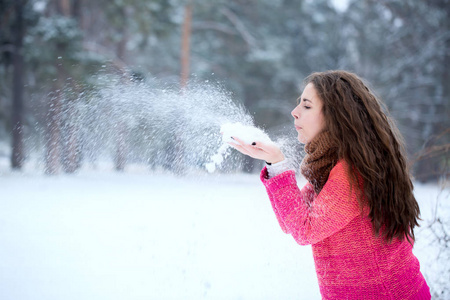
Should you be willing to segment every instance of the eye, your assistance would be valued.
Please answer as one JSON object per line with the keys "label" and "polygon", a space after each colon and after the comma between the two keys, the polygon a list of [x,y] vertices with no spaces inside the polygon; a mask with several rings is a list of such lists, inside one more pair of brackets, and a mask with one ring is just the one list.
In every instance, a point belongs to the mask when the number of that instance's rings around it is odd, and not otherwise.
{"label": "eye", "polygon": [[302,106],[306,109],[310,109],[311,107],[306,105]]}

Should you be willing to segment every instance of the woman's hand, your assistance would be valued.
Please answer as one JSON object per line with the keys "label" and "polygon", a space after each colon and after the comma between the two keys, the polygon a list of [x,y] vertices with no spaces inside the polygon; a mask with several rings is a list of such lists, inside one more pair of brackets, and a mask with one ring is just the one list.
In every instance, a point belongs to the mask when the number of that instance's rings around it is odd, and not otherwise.
{"label": "woman's hand", "polygon": [[276,163],[284,160],[285,158],[279,147],[274,143],[253,142],[252,144],[247,144],[243,141],[236,137],[231,137],[238,143],[230,142],[228,144],[240,152],[253,158],[257,159],[264,160],[268,163]]}

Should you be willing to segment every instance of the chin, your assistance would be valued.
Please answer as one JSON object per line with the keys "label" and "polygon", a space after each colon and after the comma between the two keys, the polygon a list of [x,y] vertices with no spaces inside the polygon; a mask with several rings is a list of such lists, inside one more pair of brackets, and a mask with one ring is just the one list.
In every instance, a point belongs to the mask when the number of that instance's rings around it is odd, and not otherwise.
{"label": "chin", "polygon": [[298,139],[298,141],[302,144],[306,144],[308,142],[306,138],[304,136],[300,136],[299,134]]}

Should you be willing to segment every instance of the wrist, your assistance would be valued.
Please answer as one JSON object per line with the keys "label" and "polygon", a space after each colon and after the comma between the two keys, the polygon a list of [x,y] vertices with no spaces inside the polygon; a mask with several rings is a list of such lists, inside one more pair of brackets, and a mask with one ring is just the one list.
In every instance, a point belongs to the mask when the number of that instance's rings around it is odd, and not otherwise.
{"label": "wrist", "polygon": [[290,164],[289,158],[285,158],[285,159],[277,163],[276,163],[269,165],[266,166],[267,170],[268,178],[272,178],[289,170],[293,170],[292,167],[291,162]]}
{"label": "wrist", "polygon": [[281,156],[268,160],[264,161],[269,165],[275,164],[285,160],[285,159],[284,155],[279,155]]}

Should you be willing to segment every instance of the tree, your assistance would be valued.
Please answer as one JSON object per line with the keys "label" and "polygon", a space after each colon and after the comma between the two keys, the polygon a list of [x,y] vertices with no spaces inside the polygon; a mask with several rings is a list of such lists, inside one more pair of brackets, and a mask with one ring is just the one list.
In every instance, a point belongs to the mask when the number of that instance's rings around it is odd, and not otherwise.
{"label": "tree", "polygon": [[[62,58],[65,57],[69,45],[67,40],[63,39],[57,40],[56,38],[55,43],[56,56],[54,57],[54,61],[56,72],[56,79],[54,82],[52,95],[49,99],[47,118],[47,139],[46,162],[46,173],[51,175],[59,172],[61,166],[61,162],[67,162],[72,160],[64,160],[62,156],[62,136],[61,132],[62,123],[63,95],[65,86],[65,82],[67,75]],[[56,16],[64,20],[71,21],[71,6],[69,0],[55,0],[54,3]],[[65,169],[72,172],[72,166]]]}
{"label": "tree", "polygon": [[185,5],[184,12],[184,19],[182,32],[181,55],[181,71],[180,75],[181,79],[181,88],[185,88],[189,77],[190,67],[189,69],[190,57],[190,40],[191,34],[192,12],[192,2],[190,1]]}
{"label": "tree", "polygon": [[[409,153],[411,157],[425,146],[426,142],[450,126],[448,115],[449,107],[449,82],[442,79],[448,77],[448,47],[450,39],[449,30],[449,9],[445,0],[432,2],[387,0],[385,1],[354,1],[349,7],[347,15],[353,29],[349,37],[357,50],[352,64],[356,71],[372,82],[388,105],[390,110],[407,142]],[[438,155],[428,159],[420,160],[415,166],[416,178],[425,181],[438,179],[440,175],[445,156]],[[448,141],[448,137],[441,142]]]}
{"label": "tree", "polygon": [[13,84],[13,115],[12,146],[11,165],[13,169],[21,169],[23,165],[24,159],[23,136],[23,93],[24,83],[23,46],[23,41],[25,33],[24,8],[26,4],[26,0],[16,0],[14,7],[15,9],[14,43],[13,62],[14,69]]}
{"label": "tree", "polygon": [[[40,130],[26,124],[48,124],[47,146],[48,170],[63,168],[67,172],[74,172],[85,156],[82,143],[84,130],[78,122],[77,103],[88,107],[96,104],[92,97],[77,97],[86,89],[101,93],[104,86],[94,74],[102,72],[123,80],[119,83],[126,88],[136,78],[150,82],[155,79],[168,85],[185,85],[189,75],[195,74],[195,81],[219,81],[223,88],[231,92],[235,101],[243,103],[253,117],[256,124],[274,132],[287,132],[292,126],[290,113],[300,92],[301,80],[312,71],[343,68],[354,71],[369,81],[388,106],[406,139],[410,156],[422,149],[428,140],[448,126],[449,61],[448,54],[448,0],[439,0],[428,2],[408,0],[365,1],[351,1],[347,11],[338,12],[329,0],[307,1],[290,0],[276,1],[267,0],[255,1],[234,0],[194,1],[173,0],[103,0],[95,1],[73,0],[28,0],[28,9],[40,15],[38,25],[29,26],[24,40],[25,85],[24,94],[24,126],[33,146],[41,144]],[[12,22],[14,1],[0,1],[1,14],[0,27],[1,32],[0,105],[9,112],[0,111],[0,124],[4,127],[12,125],[11,113],[13,88],[10,83],[12,60]],[[127,159],[137,152],[130,137],[132,129],[126,122],[121,125],[116,123],[115,144],[109,148],[117,169],[123,169]],[[437,179],[433,173],[446,156],[438,155],[427,162],[421,161],[415,168],[417,174],[426,175],[424,179]],[[168,145],[162,153],[184,156],[183,151],[174,151],[173,145]],[[52,107],[45,120],[44,104]],[[250,172],[253,168],[254,161],[248,160],[246,167]]]}

